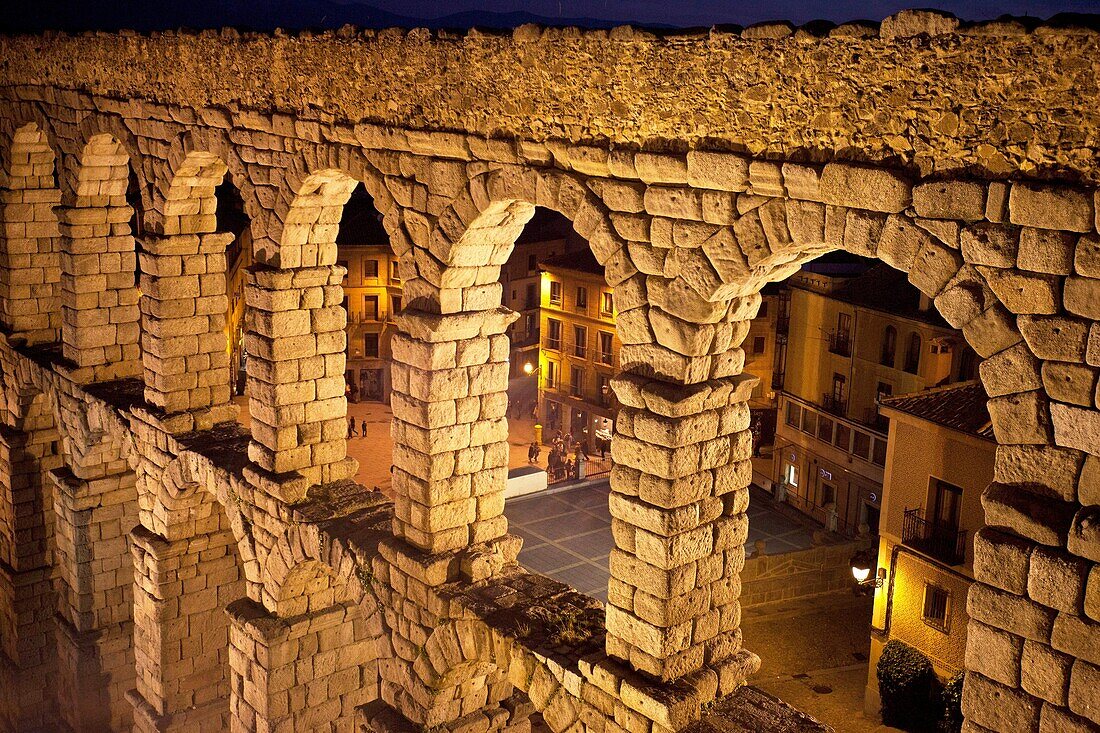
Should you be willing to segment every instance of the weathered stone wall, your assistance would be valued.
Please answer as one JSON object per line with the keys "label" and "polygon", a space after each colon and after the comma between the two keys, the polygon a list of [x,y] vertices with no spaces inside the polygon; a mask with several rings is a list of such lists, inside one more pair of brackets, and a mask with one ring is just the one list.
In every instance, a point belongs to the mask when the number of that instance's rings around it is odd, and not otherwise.
{"label": "weathered stone wall", "polygon": [[747,558],[741,573],[741,603],[743,608],[774,602],[810,597],[827,593],[851,590],[852,584],[850,561],[852,554],[866,543],[858,542],[846,542],[839,544],[816,547],[773,555],[766,554],[760,555],[754,554]]}
{"label": "weathered stone wall", "polygon": [[[441,39],[253,38],[231,46],[233,53],[175,57],[165,44],[217,44],[218,35],[4,40],[0,151],[7,237],[36,256],[0,261],[0,283],[42,277],[42,290],[8,290],[30,317],[0,345],[7,429],[28,437],[26,395],[46,395],[63,459],[43,481],[57,529],[52,564],[62,723],[73,729],[184,729],[208,713],[244,730],[291,723],[286,713],[301,697],[315,698],[341,727],[356,717],[380,729],[436,724],[492,731],[523,725],[512,694],[523,691],[554,731],[669,733],[699,718],[705,703],[738,689],[760,660],[742,646],[740,619],[751,451],[742,343],[765,283],[783,279],[825,251],[841,248],[902,269],[984,359],[982,377],[999,446],[996,480],[983,497],[990,530],[979,541],[969,614],[995,641],[988,664],[970,671],[964,698],[968,730],[1090,730],[1100,721],[1091,702],[1100,620],[1099,454],[1100,268],[1097,191],[1075,179],[1095,180],[1095,125],[1086,106],[1094,35],[1048,31],[993,38],[956,33],[942,17],[902,16],[884,24],[882,38],[740,37],[668,40],[591,36]],[[623,373],[612,384],[621,403],[612,449],[613,574],[606,609],[515,566],[519,545],[503,518],[504,329],[499,270],[536,205],[559,211],[587,239],[616,293]],[[1038,143],[1009,168],[1059,175],[1057,182],[985,177],[922,178],[889,166],[855,166],[836,157],[881,158],[886,131],[931,164],[948,139],[924,130],[919,104],[909,127],[868,101],[822,149],[823,163],[794,162],[809,128],[784,121],[800,104],[778,96],[757,116],[750,88],[694,83],[713,59],[779,49],[795,57],[848,43],[922,85],[929,97],[990,109],[979,73],[946,78],[944,47],[960,48],[1023,81]],[[343,205],[357,181],[373,196],[400,261],[407,305],[399,319],[394,503],[356,485],[343,434],[343,327],[334,244]],[[224,309],[224,244],[211,208],[224,175],[241,191],[256,250],[247,294],[251,431],[234,423],[219,327]],[[462,133],[360,122],[364,109],[270,114],[263,109],[311,93],[294,79],[318,61],[286,52],[301,46],[327,60],[323,91],[360,100],[363,73],[395,103],[420,103],[421,112],[385,111],[430,126],[464,125]],[[550,66],[561,93],[496,90],[492,52],[587,54],[584,81]],[[171,630],[216,617],[209,604],[233,609],[229,665],[219,656],[189,685],[191,646],[163,649]],[[546,139],[538,106],[596,87],[609,107],[581,97],[561,135],[595,144]],[[626,48],[636,57],[651,49],[664,76],[632,96],[618,86]],[[536,100],[507,138],[487,138],[479,116],[508,98]],[[427,58],[459,47],[484,51],[479,64],[463,56],[478,90],[444,72],[416,76]],[[956,150],[1010,150],[983,111]],[[112,87],[117,58],[156,54],[132,87]],[[3,588],[17,611],[43,596],[40,576],[15,583],[10,573]],[[719,90],[731,138],[708,138],[706,93]],[[34,200],[62,202],[58,232],[25,214],[28,191]],[[884,83],[840,89],[804,85],[811,94],[874,100]],[[896,37],[911,22],[948,25],[932,37]],[[739,144],[786,155],[773,161],[718,149]],[[98,328],[125,335],[121,350],[95,341]],[[317,656],[333,640],[349,641],[352,655]],[[129,216],[139,205],[145,233],[136,241]],[[28,164],[28,140],[54,152]],[[1013,87],[995,108],[1025,104]],[[614,142],[660,144],[664,151],[638,150]],[[669,87],[683,65],[692,82]],[[9,499],[0,526],[16,526]],[[65,318],[40,317],[58,301]],[[772,147],[772,134],[802,141]],[[3,645],[41,647],[38,637]]]}
{"label": "weathered stone wall", "polygon": [[993,22],[960,28],[948,19],[901,20],[874,26],[845,25],[821,37],[783,25],[736,31],[687,32],[660,38],[628,28],[605,31],[522,28],[509,35],[453,34],[395,30],[271,36],[213,32],[4,38],[0,43],[0,76],[6,84],[47,85],[126,100],[146,99],[190,109],[210,106],[202,121],[214,124],[235,108],[287,112],[271,124],[307,138],[313,121],[374,122],[417,129],[458,130],[489,136],[543,141],[557,139],[676,149],[692,146],[727,147],[756,154],[820,160],[837,156],[915,166],[924,174],[961,169],[1002,177],[1014,171],[1096,180],[1098,72],[1100,35],[1089,30],[1040,27],[1032,32],[1016,22]]}

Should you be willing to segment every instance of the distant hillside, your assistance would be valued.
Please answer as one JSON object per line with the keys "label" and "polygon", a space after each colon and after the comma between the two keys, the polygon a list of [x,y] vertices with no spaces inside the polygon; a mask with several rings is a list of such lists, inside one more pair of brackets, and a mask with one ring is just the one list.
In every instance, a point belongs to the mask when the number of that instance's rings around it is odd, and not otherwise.
{"label": "distant hillside", "polygon": [[457,28],[481,27],[490,28],[513,28],[527,23],[594,28],[611,28],[624,22],[584,18],[549,18],[526,12],[500,13],[469,11],[432,19],[415,18],[396,14],[358,3],[339,3],[328,0],[175,0],[171,2],[150,2],[146,0],[112,0],[108,2],[90,2],[86,0],[44,0],[22,4],[17,10],[14,6],[0,16],[0,33],[39,32],[46,29],[73,31],[133,29],[139,31],[163,30],[182,27],[200,29],[230,26],[245,30],[269,31],[276,28],[293,29],[335,29],[347,24],[370,28],[400,27]]}

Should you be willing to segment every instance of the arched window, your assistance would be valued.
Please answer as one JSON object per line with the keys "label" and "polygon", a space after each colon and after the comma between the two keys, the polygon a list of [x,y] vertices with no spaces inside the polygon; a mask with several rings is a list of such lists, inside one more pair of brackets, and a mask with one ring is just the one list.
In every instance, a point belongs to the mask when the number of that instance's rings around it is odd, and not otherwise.
{"label": "arched window", "polygon": [[880,360],[880,364],[893,368],[895,363],[897,332],[896,328],[889,324],[885,329],[883,339]]}
{"label": "arched window", "polygon": [[918,374],[920,356],[922,344],[920,334],[913,332],[909,341],[909,347],[905,357],[904,371],[914,374]]}

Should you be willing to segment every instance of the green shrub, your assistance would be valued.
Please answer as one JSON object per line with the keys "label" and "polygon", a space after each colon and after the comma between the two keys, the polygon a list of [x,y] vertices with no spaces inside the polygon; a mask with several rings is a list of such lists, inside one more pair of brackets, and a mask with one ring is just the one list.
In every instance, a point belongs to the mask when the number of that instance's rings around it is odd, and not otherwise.
{"label": "green shrub", "polygon": [[876,667],[881,701],[881,711],[883,723],[890,726],[913,730],[924,729],[932,723],[940,706],[933,703],[932,694],[935,678],[931,661],[917,650],[897,640],[890,640],[885,647]]}
{"label": "green shrub", "polygon": [[942,716],[939,722],[939,730],[943,733],[960,733],[963,720],[961,706],[964,672],[959,672],[950,679],[943,688],[942,697]]}

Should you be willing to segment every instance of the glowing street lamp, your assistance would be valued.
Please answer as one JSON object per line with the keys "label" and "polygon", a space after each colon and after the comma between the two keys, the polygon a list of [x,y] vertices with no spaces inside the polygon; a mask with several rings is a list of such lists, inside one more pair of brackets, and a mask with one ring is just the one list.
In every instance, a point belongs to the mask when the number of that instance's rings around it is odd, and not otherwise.
{"label": "glowing street lamp", "polygon": [[875,578],[871,578],[872,570],[877,564],[868,550],[863,550],[854,554],[850,560],[851,571],[854,579],[860,588],[879,588],[883,585],[886,573],[886,568],[879,568]]}

